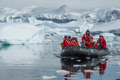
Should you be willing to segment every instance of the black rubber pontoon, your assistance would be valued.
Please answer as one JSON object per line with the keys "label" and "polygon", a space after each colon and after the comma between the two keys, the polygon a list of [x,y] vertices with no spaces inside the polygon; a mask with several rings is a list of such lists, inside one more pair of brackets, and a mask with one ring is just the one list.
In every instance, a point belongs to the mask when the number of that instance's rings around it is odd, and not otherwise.
{"label": "black rubber pontoon", "polygon": [[107,49],[97,49],[91,48],[87,48],[76,46],[69,46],[71,47],[66,47],[62,50],[61,55],[63,57],[94,57],[92,58],[100,57],[110,54],[109,50]]}

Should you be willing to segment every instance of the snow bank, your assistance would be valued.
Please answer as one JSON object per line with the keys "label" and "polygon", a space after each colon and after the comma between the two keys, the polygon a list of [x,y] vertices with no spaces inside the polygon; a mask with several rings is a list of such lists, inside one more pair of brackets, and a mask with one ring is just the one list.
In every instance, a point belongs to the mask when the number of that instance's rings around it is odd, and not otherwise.
{"label": "snow bank", "polygon": [[57,76],[42,76],[42,79],[45,80],[57,78]]}
{"label": "snow bank", "polygon": [[44,39],[44,28],[42,27],[38,27],[28,24],[0,24],[1,27],[2,25],[2,28],[0,28],[0,42],[6,44],[25,44],[38,43],[42,43]]}

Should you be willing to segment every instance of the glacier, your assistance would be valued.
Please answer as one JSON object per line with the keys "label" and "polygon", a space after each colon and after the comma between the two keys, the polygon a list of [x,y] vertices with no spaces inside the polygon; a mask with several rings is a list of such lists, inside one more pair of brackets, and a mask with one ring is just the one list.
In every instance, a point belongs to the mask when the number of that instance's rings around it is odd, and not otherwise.
{"label": "glacier", "polygon": [[2,23],[1,25],[0,23],[1,28],[0,29],[0,43],[5,44],[27,44],[42,43],[44,40],[44,27],[43,26],[39,27],[41,26],[38,27],[33,25],[27,24],[21,23],[23,24],[16,24],[14,23],[10,24]]}

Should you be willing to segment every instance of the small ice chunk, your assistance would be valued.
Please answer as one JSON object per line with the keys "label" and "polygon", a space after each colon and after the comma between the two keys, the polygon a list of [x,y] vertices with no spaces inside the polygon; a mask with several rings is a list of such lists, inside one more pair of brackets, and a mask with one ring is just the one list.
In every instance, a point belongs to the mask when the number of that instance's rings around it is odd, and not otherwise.
{"label": "small ice chunk", "polygon": [[93,70],[85,70],[85,72],[96,72]]}
{"label": "small ice chunk", "polygon": [[120,74],[120,72],[117,72],[117,74]]}
{"label": "small ice chunk", "polygon": [[77,60],[75,61],[80,62],[82,60]]}
{"label": "small ice chunk", "polygon": [[57,70],[56,73],[59,74],[63,74],[63,75],[71,73],[69,71],[61,70]]}
{"label": "small ice chunk", "polygon": [[56,78],[58,77],[56,76],[42,76],[42,79],[45,80]]}

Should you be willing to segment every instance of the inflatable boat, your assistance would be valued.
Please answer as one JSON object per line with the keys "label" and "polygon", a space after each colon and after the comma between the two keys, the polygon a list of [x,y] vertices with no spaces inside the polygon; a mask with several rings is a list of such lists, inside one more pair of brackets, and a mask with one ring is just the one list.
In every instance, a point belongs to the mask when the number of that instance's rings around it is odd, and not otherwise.
{"label": "inflatable boat", "polygon": [[80,58],[88,57],[95,58],[105,56],[109,54],[110,54],[109,49],[100,49],[88,48],[76,46],[70,46],[68,47],[64,47],[66,48],[62,49],[61,53],[61,57],[82,57]]}

